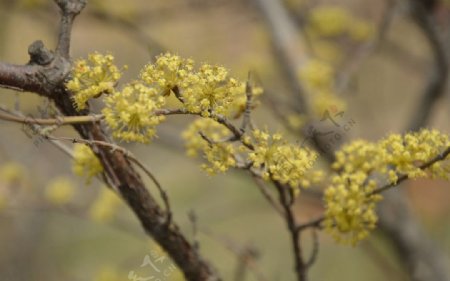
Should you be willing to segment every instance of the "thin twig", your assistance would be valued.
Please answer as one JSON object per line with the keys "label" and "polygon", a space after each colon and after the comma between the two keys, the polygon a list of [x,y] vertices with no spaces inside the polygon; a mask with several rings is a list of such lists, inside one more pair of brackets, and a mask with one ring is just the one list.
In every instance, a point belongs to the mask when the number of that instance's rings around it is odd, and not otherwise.
{"label": "thin twig", "polygon": [[145,174],[150,178],[157,188],[163,201],[164,202],[167,214],[167,223],[169,224],[172,218],[172,214],[168,197],[167,193],[151,171],[128,150],[120,146],[110,143],[102,141],[88,140],[78,138],[64,137],[59,137],[48,135],[46,138],[50,140],[58,140],[69,141],[73,143],[81,143],[86,144],[93,147],[93,144],[99,145],[111,148],[114,151],[120,151],[124,155],[131,161],[144,171]]}
{"label": "thin twig", "polygon": [[267,189],[267,187],[264,183],[260,175],[256,174],[254,170],[250,170],[252,177],[257,185],[258,188],[261,192],[264,197],[274,209],[277,213],[279,213],[282,217],[286,217],[285,216],[284,212],[281,206],[275,200]]}
{"label": "thin twig", "polygon": [[317,231],[316,229],[312,229],[312,233],[313,247],[310,257],[306,263],[305,264],[307,268],[310,268],[315,262],[317,258],[319,251],[319,243]]}
{"label": "thin twig", "polygon": [[250,83],[251,73],[249,72],[247,81],[246,82],[245,92],[246,94],[246,102],[244,114],[242,124],[240,130],[245,133],[246,128],[250,125],[251,121],[251,113],[252,103],[253,89]]}
{"label": "thin twig", "polygon": [[59,29],[60,27],[59,34],[58,43],[56,49],[56,53],[65,58],[70,58],[71,31],[74,19],[81,12],[85,6],[87,2],[86,0],[55,0],[55,1],[59,7],[62,14]]}
{"label": "thin twig", "polygon": [[[401,175],[398,175],[398,179],[397,182],[388,184],[376,189],[367,195],[370,196],[376,194],[378,194],[390,189],[398,185],[402,182],[410,178],[409,177],[409,176],[405,174]],[[436,163],[445,159],[450,153],[450,147],[447,147],[444,151],[430,160],[424,163],[418,167],[422,170],[424,170]]]}
{"label": "thin twig", "polygon": [[[13,122],[25,124],[51,125],[59,125],[57,126],[67,125],[80,124],[97,122],[103,119],[103,115],[97,114],[99,115],[75,116],[59,116],[56,118],[36,118],[31,116],[19,117],[12,115],[8,113],[4,113],[0,112],[0,119]],[[6,110],[0,106],[1,112]]]}
{"label": "thin twig", "polygon": [[236,255],[239,260],[244,264],[252,271],[255,278],[259,281],[266,281],[268,280],[264,275],[258,266],[257,259],[259,255],[257,250],[250,246],[245,246],[239,245],[234,241],[227,237],[221,236],[216,235],[210,231],[206,229],[201,229],[201,233],[205,234],[207,236],[215,241],[219,242],[228,250],[235,255]]}
{"label": "thin twig", "polygon": [[291,237],[292,248],[294,252],[294,256],[295,268],[297,275],[297,281],[307,281],[307,267],[303,259],[302,254],[302,249],[300,243],[300,236],[301,232],[297,230],[297,225],[293,211],[291,207],[290,201],[287,197],[286,190],[285,186],[278,182],[273,180],[273,182],[279,194],[279,199],[282,206],[284,210],[285,218],[286,223]]}

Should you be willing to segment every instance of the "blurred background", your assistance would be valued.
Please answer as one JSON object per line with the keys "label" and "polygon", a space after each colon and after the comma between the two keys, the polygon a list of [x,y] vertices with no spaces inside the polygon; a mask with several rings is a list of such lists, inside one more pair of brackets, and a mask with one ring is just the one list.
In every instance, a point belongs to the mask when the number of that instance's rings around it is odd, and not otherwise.
{"label": "blurred background", "polygon": [[[152,276],[161,280],[184,280],[166,254],[144,234],[137,220],[123,203],[96,179],[89,184],[72,174],[70,158],[39,136],[27,134],[25,126],[0,121],[0,271],[0,280],[16,281],[27,280],[136,280],[132,276],[144,278]],[[135,79],[143,66],[165,49],[200,62],[216,63],[227,67],[234,77],[245,80],[250,70],[265,91],[252,117],[257,125],[289,134],[293,141],[301,141],[302,136],[291,132],[305,124],[302,115],[290,106],[295,98],[290,77],[280,59],[270,22],[259,1],[229,0],[181,0],[147,1],[92,0],[75,22],[71,50],[73,58],[85,57],[94,51],[114,53],[117,64],[129,66],[120,83]],[[375,141],[393,132],[403,132],[414,118],[437,62],[428,36],[412,17],[408,1],[304,0],[281,1],[294,30],[296,58],[310,57],[323,62],[333,71],[336,81],[335,100],[324,108],[338,104],[343,106],[347,120],[353,120],[354,124],[332,148],[338,148],[342,142],[361,138]],[[201,253],[215,265],[225,280],[258,280],[258,275],[264,275],[267,280],[295,280],[289,237],[284,222],[265,200],[250,175],[237,171],[212,177],[200,170],[200,162],[186,157],[180,133],[192,119],[179,116],[170,118],[158,128],[158,139],[149,145],[125,145],[152,170],[169,194],[175,219],[190,240],[198,241]],[[310,280],[411,280],[401,261],[385,237],[375,233],[358,247],[339,246],[321,232],[319,256],[310,273]],[[34,40],[41,39],[49,49],[55,46],[59,12],[51,0],[0,0],[0,61],[21,64],[28,62],[27,48]],[[404,186],[413,214],[426,233],[446,255],[450,255],[450,187],[448,182],[422,180],[408,182]],[[35,95],[0,89],[1,105],[39,116],[52,110],[48,101]],[[427,11],[443,41],[442,47],[446,52],[450,3],[443,1],[427,1]],[[434,105],[426,126],[449,133],[449,91],[445,87],[442,95]],[[306,221],[322,214],[321,201],[304,194],[295,205],[299,220]],[[75,136],[73,129],[65,127],[57,130],[59,136]],[[312,241],[309,234],[303,236],[306,254],[311,250]],[[243,260],[250,256],[253,266],[242,269]],[[324,104],[309,97],[310,105]],[[157,194],[152,183],[147,182],[151,192]]]}

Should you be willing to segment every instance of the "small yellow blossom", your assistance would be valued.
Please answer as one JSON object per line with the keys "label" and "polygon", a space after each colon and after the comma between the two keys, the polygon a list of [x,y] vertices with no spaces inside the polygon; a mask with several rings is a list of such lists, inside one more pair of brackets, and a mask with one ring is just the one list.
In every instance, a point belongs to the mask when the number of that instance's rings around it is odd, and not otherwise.
{"label": "small yellow blossom", "polygon": [[[227,128],[211,119],[197,119],[183,132],[182,136],[186,143],[186,147],[188,156],[195,157],[202,153],[209,164],[202,164],[202,168],[210,174],[214,174],[227,171],[230,167],[234,167],[236,164],[235,155],[236,151],[233,145],[223,141],[230,137],[230,133]],[[201,136],[200,133],[212,142],[210,143]]]}
{"label": "small yellow blossom", "polygon": [[339,45],[333,42],[325,41],[327,40],[316,39],[311,42],[311,46],[315,56],[319,59],[330,63],[334,65],[332,66],[339,64],[343,59],[343,53]]}
{"label": "small yellow blossom", "polygon": [[344,110],[346,105],[337,95],[335,92],[334,80],[335,72],[331,64],[316,59],[312,59],[302,66],[299,72],[299,79],[308,91],[308,98],[314,113],[318,116],[321,116],[329,107],[336,107],[340,110]]}
{"label": "small yellow blossom", "polygon": [[303,115],[298,114],[294,113],[290,113],[286,118],[286,120],[290,127],[295,130],[299,130],[305,125],[306,121],[306,117]]}
{"label": "small yellow blossom", "polygon": [[321,6],[314,9],[310,13],[308,22],[310,26],[313,31],[321,36],[338,36],[344,34],[347,30],[351,22],[351,16],[347,10],[343,8],[336,6],[332,6],[328,5],[326,6]]}
{"label": "small yellow blossom", "polygon": [[301,67],[299,75],[300,75],[300,80],[304,83],[306,87],[313,89],[317,89],[326,90],[332,89],[334,85],[334,77],[335,73],[333,68],[330,64],[320,60],[314,59],[308,61],[305,65]]}
{"label": "small yellow blossom", "polygon": [[369,194],[376,188],[376,183],[372,180],[368,180],[368,184],[364,184],[367,180],[367,175],[363,172],[358,172],[351,174],[345,173],[341,175],[334,176],[332,179],[332,184],[325,192],[325,204],[326,208],[324,225],[327,232],[338,242],[344,244],[349,244],[354,245],[368,236],[371,230],[375,228],[378,217],[375,210],[376,206],[376,202],[380,201],[382,197],[379,195],[373,195]]}
{"label": "small yellow blossom", "polygon": [[357,18],[350,14],[348,10],[337,6],[326,5],[313,9],[309,16],[307,29],[312,37],[334,37],[348,35],[353,41],[366,41],[373,37],[374,31],[374,26],[367,21]]}
{"label": "small yellow blossom", "polygon": [[125,279],[125,275],[120,275],[118,271],[113,267],[107,266],[106,266],[102,268],[94,275],[92,281],[121,281]]}
{"label": "small yellow blossom", "polygon": [[141,73],[141,79],[150,86],[157,87],[158,91],[165,95],[171,93],[177,86],[180,90],[190,86],[189,78],[193,71],[194,63],[191,59],[184,59],[176,55],[170,53],[166,53],[157,57],[155,63],[146,66]]}
{"label": "small yellow blossom", "polygon": [[369,40],[373,37],[375,32],[374,27],[373,25],[363,20],[357,19],[353,19],[351,24],[349,26],[349,36],[355,41],[365,41]]}
{"label": "small yellow blossom", "polygon": [[303,183],[307,183],[302,187],[307,187],[311,184],[305,181],[307,171],[311,169],[318,156],[316,153],[308,149],[301,148],[300,146],[289,144],[283,140],[283,137],[279,134],[270,135],[267,131],[255,130],[252,133],[254,148],[254,150],[249,153],[249,158],[252,162],[254,168],[262,168],[263,178],[268,179],[273,179],[284,184],[288,184],[294,189],[298,189]]}
{"label": "small yellow blossom", "polygon": [[203,64],[199,68],[197,72],[191,74],[189,78],[191,85],[182,92],[182,95],[186,109],[195,113],[200,113],[205,117],[210,116],[211,112],[218,114],[228,114],[233,110],[233,106],[236,106],[236,101],[245,98],[245,89],[244,84],[233,78],[229,77],[227,69],[221,66],[216,66],[207,64]]}
{"label": "small yellow blossom", "polygon": [[94,202],[91,207],[89,211],[90,216],[94,221],[101,222],[108,222],[112,220],[116,214],[119,206],[121,205],[121,201],[119,197],[112,191],[106,187],[102,187],[99,195]]}
{"label": "small yellow blossom", "polygon": [[340,150],[335,153],[335,161],[331,167],[337,171],[349,173],[353,173],[357,171],[361,171],[367,173],[369,173],[375,170],[381,170],[385,166],[384,162],[387,155],[380,150],[379,150],[376,144],[363,140],[356,140],[348,144],[343,146]]}
{"label": "small yellow blossom", "polygon": [[63,177],[58,177],[51,181],[47,186],[45,190],[45,196],[48,201],[53,204],[58,205],[63,205],[68,203],[73,198],[75,191],[75,187],[70,179]]}
{"label": "small yellow blossom", "polygon": [[0,166],[0,181],[5,184],[7,185],[11,185],[19,183],[24,180],[26,174],[25,169],[21,164],[13,162],[9,162]]}
{"label": "small yellow blossom", "polygon": [[164,120],[164,116],[155,115],[155,112],[163,106],[165,102],[164,97],[154,88],[147,87],[140,83],[136,82],[125,86],[121,92],[115,92],[105,98],[106,107],[102,111],[105,117],[105,121],[112,130],[113,137],[123,141],[129,142],[134,141],[142,143],[148,143],[156,134],[155,126]]}
{"label": "small yellow blossom", "polygon": [[66,88],[73,93],[73,99],[77,110],[81,110],[86,108],[86,104],[88,100],[98,97],[103,94],[111,94],[114,90],[114,86],[121,76],[119,69],[113,63],[114,58],[111,54],[103,55],[99,53],[94,53],[89,55],[87,60],[81,59],[76,61],[73,66],[71,79],[66,84]]}
{"label": "small yellow blossom", "polygon": [[72,171],[78,176],[86,178],[86,183],[90,183],[93,177],[103,172],[103,167],[99,160],[90,147],[84,144],[75,144],[74,146],[73,155],[74,157],[72,165]]}

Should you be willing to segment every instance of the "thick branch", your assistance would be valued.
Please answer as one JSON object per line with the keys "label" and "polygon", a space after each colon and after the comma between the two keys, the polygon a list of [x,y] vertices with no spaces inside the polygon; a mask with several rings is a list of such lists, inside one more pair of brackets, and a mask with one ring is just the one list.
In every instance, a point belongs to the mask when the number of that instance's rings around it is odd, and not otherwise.
{"label": "thick branch", "polygon": [[9,88],[16,88],[20,89],[24,91],[28,91],[40,93],[42,86],[42,81],[39,76],[40,66],[34,65],[26,65],[22,66],[9,64],[0,62],[0,87]]}

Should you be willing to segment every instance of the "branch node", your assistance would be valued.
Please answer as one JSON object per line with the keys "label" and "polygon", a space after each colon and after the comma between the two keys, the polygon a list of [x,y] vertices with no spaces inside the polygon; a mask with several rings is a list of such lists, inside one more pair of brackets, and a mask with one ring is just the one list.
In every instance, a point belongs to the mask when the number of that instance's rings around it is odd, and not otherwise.
{"label": "branch node", "polygon": [[56,4],[58,5],[64,15],[76,15],[80,13],[83,9],[87,3],[87,1],[85,0],[55,0]]}
{"label": "branch node", "polygon": [[35,41],[30,45],[28,49],[28,53],[30,56],[30,60],[28,64],[48,65],[48,64],[52,62],[54,58],[54,55],[52,51],[51,51],[46,48],[41,40],[36,40],[38,41]]}

